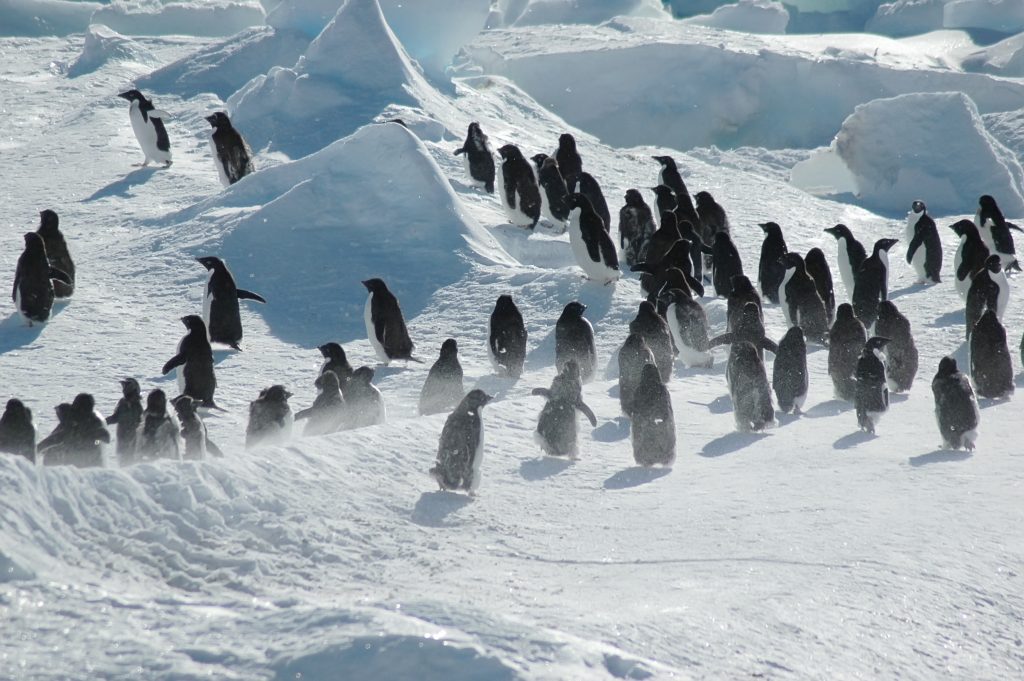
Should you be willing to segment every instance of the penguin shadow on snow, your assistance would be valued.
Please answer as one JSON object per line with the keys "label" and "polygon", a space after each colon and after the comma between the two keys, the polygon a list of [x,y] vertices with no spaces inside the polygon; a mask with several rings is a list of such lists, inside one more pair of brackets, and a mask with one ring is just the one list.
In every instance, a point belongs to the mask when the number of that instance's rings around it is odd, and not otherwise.
{"label": "penguin shadow on snow", "polygon": [[706,458],[715,458],[741,450],[769,436],[766,432],[747,432],[733,431],[708,442],[698,454]]}
{"label": "penguin shadow on snow", "polygon": [[449,515],[458,511],[472,502],[473,498],[468,495],[445,491],[423,492],[411,512],[411,521],[419,525],[429,527],[442,527],[455,525],[446,521]]}
{"label": "penguin shadow on snow", "polygon": [[836,416],[842,413],[853,409],[853,404],[849,402],[839,399],[834,399],[819,403],[805,411],[803,415],[809,418],[820,418]]}
{"label": "penguin shadow on snow", "polygon": [[509,377],[492,373],[480,377],[474,384],[471,389],[479,389],[492,396],[493,401],[498,401],[507,397],[511,389],[516,385],[517,381]]}
{"label": "penguin shadow on snow", "polygon": [[668,467],[650,467],[634,466],[617,472],[604,481],[603,488],[607,490],[614,490],[625,489],[647,484],[670,474],[672,469]]}
{"label": "penguin shadow on snow", "polygon": [[978,406],[980,410],[986,410],[993,407],[1008,403],[1011,401],[1009,397],[996,399],[992,398],[979,397],[981,398],[977,398]]}
{"label": "penguin shadow on snow", "polygon": [[630,419],[624,416],[620,416],[605,422],[592,430],[591,435],[593,440],[608,443],[621,441],[629,437],[631,425]]}
{"label": "penguin shadow on snow", "polygon": [[972,453],[968,451],[941,449],[921,455],[909,457],[908,462],[912,467],[919,467],[936,463],[952,462],[963,461],[972,458]]}
{"label": "penguin shadow on snow", "polygon": [[889,392],[889,399],[890,405],[905,402],[909,399],[909,395],[906,393],[899,393]]}
{"label": "penguin shadow on snow", "polygon": [[776,410],[775,414],[779,427],[782,427],[801,419],[802,414],[792,413],[788,413]]}
{"label": "penguin shadow on snow", "polygon": [[966,325],[965,308],[958,308],[958,309],[947,312],[935,318],[928,326],[935,328],[944,328],[956,325]]}
{"label": "penguin shadow on snow", "polygon": [[157,172],[158,168],[154,166],[147,166],[138,168],[129,173],[124,177],[109,184],[93,193],[91,196],[83,200],[83,203],[90,202],[109,197],[128,197],[132,188],[145,183]]}
{"label": "penguin shadow on snow", "polygon": [[690,399],[686,403],[698,406],[706,407],[711,414],[719,415],[733,412],[733,403],[729,394],[725,394],[715,399],[708,403],[698,402]]}
{"label": "penguin shadow on snow", "polygon": [[[14,311],[8,318],[0,322],[0,354],[5,353],[29,345],[38,339],[45,325],[41,323],[34,323],[30,326],[18,311]],[[51,320],[58,310],[55,305],[51,313]]]}
{"label": "penguin shadow on snow", "polygon": [[877,435],[866,432],[867,431],[858,430],[841,437],[834,442],[833,448],[837,450],[843,450],[850,449],[860,444],[876,439]]}
{"label": "penguin shadow on snow", "polygon": [[520,474],[526,481],[539,481],[556,475],[570,468],[572,464],[572,460],[560,457],[544,456],[533,459],[530,459],[522,462],[519,469]]}
{"label": "penguin shadow on snow", "polygon": [[916,283],[893,291],[890,291],[887,297],[890,301],[891,300],[926,290],[935,284],[921,283]]}

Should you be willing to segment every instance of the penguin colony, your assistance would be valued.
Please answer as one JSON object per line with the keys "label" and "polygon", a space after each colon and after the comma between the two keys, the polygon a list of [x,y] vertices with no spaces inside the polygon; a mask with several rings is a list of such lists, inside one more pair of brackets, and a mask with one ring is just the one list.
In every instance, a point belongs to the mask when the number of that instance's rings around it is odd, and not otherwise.
{"label": "penguin colony", "polygon": [[[586,171],[572,134],[561,134],[555,152],[526,158],[513,143],[500,147],[498,160],[479,124],[474,121],[458,150],[470,178],[488,193],[496,191],[510,222],[533,230],[541,219],[568,231],[571,250],[586,279],[612,286],[622,275],[620,263],[641,274],[642,300],[618,354],[620,406],[629,421],[636,464],[672,466],[676,456],[675,420],[667,383],[672,380],[674,363],[705,369],[712,366],[711,347],[730,345],[725,375],[739,431],[759,431],[776,422],[772,391],[780,412],[800,414],[808,391],[807,344],[828,348],[828,370],[837,399],[853,402],[858,427],[872,434],[889,406],[889,393],[909,391],[919,366],[909,321],[888,298],[889,256],[898,239],[879,239],[869,252],[843,224],[823,230],[837,239],[839,275],[849,300],[837,305],[832,275],[823,251],[814,247],[805,256],[790,250],[778,222],[760,223],[764,235],[757,275],[760,294],[746,275],[725,209],[705,190],[691,197],[676,161],[667,155],[652,157],[659,165],[653,210],[637,188],[627,190],[619,216],[619,245],[611,238],[611,215],[597,179]],[[122,396],[106,420],[98,413],[93,395],[82,393],[55,408],[58,425],[38,443],[31,411],[17,397],[9,400],[0,419],[0,450],[49,465],[102,466],[104,446],[114,440],[120,465],[159,459],[198,460],[223,454],[209,438],[199,410],[219,409],[213,398],[217,386],[211,342],[241,351],[240,299],[268,303],[261,295],[237,287],[225,261],[211,255],[197,259],[209,272],[202,313],[181,317],[187,331],[161,372],[178,371],[178,395],[171,397],[157,387],[145,396],[135,377],[121,380]],[[1008,270],[1020,271],[1010,230],[1022,231],[1004,218],[993,196],[981,196],[975,218],[950,225],[960,239],[954,262],[954,285],[965,301],[970,364],[965,375],[951,356],[942,359],[932,382],[936,418],[944,447],[973,449],[980,421],[976,396],[1006,400],[1014,390],[1012,362],[1002,319],[1009,297]],[[387,411],[370,366],[353,369],[341,344],[329,341],[318,348],[325,361],[314,381],[317,394],[311,406],[293,413],[288,401],[294,395],[282,385],[267,386],[249,405],[246,447],[287,442],[295,421],[305,421],[303,435],[310,436],[384,423]],[[495,398],[476,388],[466,393],[456,338],[448,338],[422,384],[419,414],[449,413],[441,431],[435,466],[428,471],[442,489],[473,492],[479,487],[485,442],[481,410]],[[549,387],[531,391],[544,399],[533,438],[547,455],[574,458],[579,456],[578,411],[595,427],[598,419],[583,399],[582,387],[593,378],[598,364],[593,331],[582,302],[569,301],[554,327],[556,376]],[[54,210],[43,210],[38,231],[25,234],[11,294],[27,324],[48,322],[55,300],[74,295],[75,266]],[[419,361],[398,301],[381,277],[362,282],[368,293],[365,309],[366,335],[380,363]],[[522,376],[529,343],[526,326],[511,294],[498,297],[490,319],[487,347],[495,372],[516,381]],[[941,242],[923,201],[914,200],[905,225],[906,261],[922,284],[941,283]],[[223,111],[208,116],[215,167],[225,188],[255,170],[250,149]],[[138,90],[118,95],[130,102],[130,121],[145,160],[171,166],[170,142],[162,120],[168,117]],[[700,297],[706,296],[705,283],[728,302],[727,332],[712,338]],[[789,330],[777,343],[765,335],[763,299],[780,306]],[[763,360],[765,350],[776,355],[770,384]]]}

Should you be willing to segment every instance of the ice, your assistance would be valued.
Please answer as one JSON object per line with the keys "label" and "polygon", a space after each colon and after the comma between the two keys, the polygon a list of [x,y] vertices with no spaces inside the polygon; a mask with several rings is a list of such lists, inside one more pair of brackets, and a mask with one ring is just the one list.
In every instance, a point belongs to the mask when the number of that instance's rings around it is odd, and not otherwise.
{"label": "ice", "polygon": [[1024,34],[1018,34],[987,47],[978,49],[965,56],[961,62],[964,70],[989,73],[1002,76],[1019,78],[1024,77]]}
{"label": "ice", "polygon": [[508,0],[495,3],[496,14],[489,23],[489,27],[506,26],[532,26],[546,24],[597,24],[619,16],[640,16],[667,19],[669,15],[657,0],[594,0],[582,3],[577,0]]}
{"label": "ice", "polygon": [[120,3],[102,6],[93,13],[91,22],[104,24],[121,33],[129,35],[154,35],[183,34],[199,36],[228,36],[249,27],[264,24],[265,14],[261,4],[255,0],[205,0],[201,2],[170,2],[155,5],[138,3],[126,4]]}
{"label": "ice", "polygon": [[72,78],[92,71],[102,66],[109,61],[135,61],[147,63],[152,63],[155,59],[154,55],[136,42],[100,24],[93,24],[87,29],[83,49],[80,55],[69,67],[67,73]]}
{"label": "ice", "polygon": [[777,34],[784,34],[789,21],[789,14],[783,3],[773,0],[742,0],[736,3],[723,5],[715,9],[711,14],[699,15],[682,20],[681,23],[699,25],[715,28],[754,33]]}
{"label": "ice", "polygon": [[944,6],[943,25],[947,28],[964,28],[985,29],[1010,34],[1024,30],[1024,0],[952,0]]}
{"label": "ice", "polygon": [[35,36],[64,35],[85,31],[90,23],[92,13],[103,6],[98,2],[82,2],[70,0],[0,0],[0,36]]}
{"label": "ice", "polygon": [[894,36],[914,35],[942,28],[945,0],[897,0],[893,2],[881,4],[866,25],[866,31]]}

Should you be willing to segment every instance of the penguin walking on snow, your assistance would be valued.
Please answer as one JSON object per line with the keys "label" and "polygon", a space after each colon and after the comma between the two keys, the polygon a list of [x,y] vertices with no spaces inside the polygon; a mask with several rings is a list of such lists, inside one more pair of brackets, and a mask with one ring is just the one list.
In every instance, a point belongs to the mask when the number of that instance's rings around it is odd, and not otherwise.
{"label": "penguin walking on snow", "polygon": [[577,149],[576,141],[573,135],[568,133],[564,133],[559,136],[558,147],[554,156],[567,187],[571,190],[575,186],[582,171],[582,161]]}
{"label": "penguin walking on snow", "polygon": [[619,397],[622,413],[628,416],[632,415],[633,397],[641,378],[641,374],[645,365],[654,363],[654,356],[641,334],[631,331],[618,353],[619,381]]}
{"label": "penguin walking on snow", "polygon": [[132,464],[134,458],[138,429],[142,421],[144,409],[141,399],[141,389],[137,380],[130,377],[120,381],[122,389],[122,397],[118,402],[112,414],[106,418],[106,425],[116,424],[116,452],[121,466]]}
{"label": "penguin walking on snow", "polygon": [[962,298],[966,298],[974,273],[983,268],[990,254],[990,250],[983,241],[976,225],[969,220],[964,219],[955,223],[949,227],[960,237],[960,242],[954,256],[955,287]]}
{"label": "penguin walking on snow", "polygon": [[577,301],[572,301],[565,306],[555,326],[555,370],[561,373],[569,362],[575,362],[577,371],[582,382],[589,382],[593,377],[596,364],[596,349],[592,324],[582,315],[587,306]]}
{"label": "penguin walking on snow", "polygon": [[33,464],[36,460],[36,429],[33,423],[32,412],[19,399],[11,398],[6,404],[4,412],[0,419],[0,452],[23,456]]}
{"label": "penguin walking on snow", "polygon": [[536,167],[541,199],[541,215],[557,225],[563,226],[568,219],[571,208],[571,196],[566,186],[563,178],[554,159],[544,154],[536,154],[532,159]]}
{"label": "penguin walking on snow", "polygon": [[44,323],[49,320],[55,295],[54,291],[53,280],[59,280],[71,286],[72,281],[68,275],[50,264],[47,255],[42,237],[38,233],[29,232],[24,235],[25,249],[17,261],[13,286],[12,295],[16,308],[27,321],[30,327],[34,322]]}
{"label": "penguin walking on snow", "polygon": [[966,336],[969,340],[974,327],[987,308],[995,311],[997,318],[1001,321],[1008,303],[1009,293],[1009,285],[1002,267],[1000,257],[994,254],[989,256],[984,267],[975,273],[967,294],[965,311],[966,323]]}
{"label": "penguin walking on snow", "polygon": [[336,342],[328,342],[318,347],[318,349],[325,360],[320,369],[320,375],[329,371],[333,372],[338,378],[341,385],[353,375],[353,369],[347,358],[346,354],[342,346]]}
{"label": "penguin walking on snow", "polygon": [[493,398],[477,388],[466,395],[446,419],[439,441],[436,465],[430,469],[429,473],[438,483],[442,490],[465,490],[471,495],[479,488],[480,474],[484,452],[484,432],[480,411]]}
{"label": "penguin walking on snow", "polygon": [[671,377],[674,355],[671,334],[667,322],[657,312],[654,305],[647,300],[640,302],[638,311],[634,319],[629,323],[629,331],[640,335],[653,353],[660,377],[663,382],[667,382]]}
{"label": "penguin walking on snow", "polygon": [[498,149],[503,161],[501,167],[501,181],[498,186],[502,205],[511,224],[527,226],[531,229],[535,227],[540,217],[541,197],[534,172],[520,150],[515,145],[507,144]]}
{"label": "penguin walking on snow", "polygon": [[182,455],[183,460],[190,461],[201,461],[206,459],[208,455],[223,457],[223,452],[209,439],[207,429],[197,411],[197,402],[187,395],[180,395],[172,401],[180,426],[180,435],[184,445]]}
{"label": "penguin walking on snow", "polygon": [[151,162],[159,163],[169,168],[172,162],[169,139],[163,119],[169,117],[166,112],[156,109],[151,101],[135,88],[119,94],[118,96],[130,102],[129,116],[133,131],[144,154],[144,161],[141,165],[145,167]]}
{"label": "penguin walking on snow", "polygon": [[70,280],[70,285],[58,278],[52,279],[55,298],[66,298],[71,296],[74,291],[74,286],[76,269],[63,234],[59,228],[59,217],[54,211],[47,209],[40,212],[40,225],[37,232],[42,238],[44,243],[48,260],[51,266],[65,273]]}
{"label": "penguin walking on snow", "polygon": [[252,151],[242,136],[233,126],[226,112],[217,112],[205,118],[212,128],[210,142],[215,166],[220,180],[223,186],[227,187],[235,183],[245,176],[255,172]]}
{"label": "penguin walking on snow", "polygon": [[499,296],[490,317],[488,345],[490,358],[495,371],[517,380],[522,374],[525,362],[528,335],[523,318],[511,295],[504,294]]}
{"label": "penguin walking on snow", "polygon": [[1013,270],[1022,271],[1016,256],[1014,241],[1010,230],[1024,231],[1016,225],[1006,221],[994,198],[989,195],[984,195],[979,198],[979,207],[975,216],[975,224],[978,228],[982,239],[991,252],[999,256],[1004,270]]}
{"label": "penguin walking on snow", "polygon": [[538,424],[534,432],[534,439],[547,455],[565,457],[575,459],[578,455],[578,432],[576,411],[582,412],[593,426],[597,425],[596,417],[591,409],[582,401],[580,370],[575,361],[569,361],[554,379],[549,389],[535,388],[530,394],[546,398],[546,402],[538,418]]}
{"label": "penguin walking on snow", "polygon": [[237,287],[233,276],[221,258],[211,256],[196,258],[210,272],[204,295],[203,320],[206,324],[211,342],[223,343],[237,350],[241,350],[239,344],[243,336],[238,300],[251,300],[265,304],[266,300],[256,293]]}
{"label": "penguin walking on snow", "polygon": [[342,428],[346,414],[346,406],[340,388],[341,383],[336,373],[330,370],[326,370],[315,379],[314,385],[319,390],[312,406],[294,413],[294,421],[306,420],[302,435],[308,437],[332,433]]}
{"label": "penguin walking on snow", "polygon": [[941,359],[937,371],[932,383],[932,390],[934,398],[937,423],[944,446],[954,449],[964,448],[970,451],[974,449],[980,422],[980,411],[970,382],[966,376],[958,370],[956,360],[948,356]]}
{"label": "penguin walking on snow", "polygon": [[918,370],[919,356],[913,337],[910,322],[898,309],[893,302],[886,300],[880,304],[875,329],[875,334],[891,339],[886,347],[886,372],[888,389],[894,393],[900,393],[909,391]]}
{"label": "penguin walking on snow", "polygon": [[569,230],[570,244],[577,263],[583,270],[587,278],[604,285],[617,281],[621,275],[615,246],[601,219],[595,212],[589,200],[580,193],[575,193],[573,199],[569,222]]}
{"label": "penguin walking on snow", "polygon": [[364,310],[364,320],[369,341],[381,363],[386,366],[393,360],[420,361],[412,356],[414,345],[409,336],[398,300],[390,291],[384,281],[378,278],[372,278],[361,282],[369,293]]}
{"label": "penguin walking on snow", "polygon": [[837,258],[840,277],[845,287],[848,298],[851,302],[854,291],[855,274],[860,268],[867,256],[865,248],[853,235],[847,226],[838,224],[823,231],[830,234],[837,240],[838,253]]}
{"label": "penguin walking on snow", "polygon": [[828,358],[828,372],[833,383],[835,397],[852,403],[855,398],[856,381],[854,377],[859,356],[868,339],[866,330],[863,324],[854,314],[851,303],[842,303],[837,309],[836,316],[829,333]]}
{"label": "penguin walking on snow", "polygon": [[628,189],[624,198],[625,204],[619,211],[619,224],[620,246],[628,266],[632,266],[643,260],[647,245],[652,236],[657,230],[657,226],[650,208],[639,191],[635,189]]}
{"label": "penguin walking on snow", "polygon": [[765,234],[761,249],[759,263],[758,274],[762,295],[774,304],[779,304],[779,288],[785,273],[785,268],[781,261],[782,256],[789,252],[780,226],[773,221],[759,224]]}
{"label": "penguin walking on snow", "polygon": [[346,406],[346,417],[343,427],[347,430],[386,423],[386,407],[379,389],[372,382],[375,373],[372,368],[364,366],[356,369],[351,378],[340,385]]}
{"label": "penguin walking on snow", "polygon": [[710,351],[709,326],[706,313],[701,305],[695,301],[690,293],[679,287],[668,290],[669,302],[665,315],[675,348],[681,361],[688,367],[710,368],[713,363],[713,356]]}
{"label": "penguin walking on snow", "polygon": [[934,220],[928,215],[925,203],[916,199],[907,215],[905,237],[908,244],[906,260],[914,269],[918,283],[939,283],[942,263],[942,246]]}
{"label": "penguin walking on snow", "polygon": [[809,250],[805,257],[805,269],[813,281],[816,289],[825,306],[828,324],[831,325],[834,319],[836,304],[832,275],[824,253],[820,248],[815,247]]}
{"label": "penguin walking on snow", "polygon": [[788,327],[801,326],[807,338],[824,345],[828,342],[828,324],[825,306],[813,281],[808,274],[802,257],[797,253],[789,252],[781,258],[786,271],[779,289],[780,301]]}
{"label": "penguin walking on snow", "polygon": [[147,403],[136,439],[136,447],[134,461],[140,462],[161,459],[179,460],[179,426],[167,411],[167,397],[162,389],[153,389],[147,397]]}
{"label": "penguin walking on snow", "polygon": [[862,264],[860,269],[855,273],[853,294],[852,301],[855,314],[870,329],[877,319],[879,302],[888,299],[888,250],[898,241],[894,239],[884,238],[876,241],[872,253]]}
{"label": "penguin walking on snow", "polygon": [[482,131],[478,122],[471,122],[468,127],[467,136],[463,146],[453,152],[457,156],[462,155],[467,174],[476,182],[484,186],[486,193],[494,193],[495,167],[493,155],[487,136]]}
{"label": "penguin walking on snow", "polygon": [[778,349],[773,367],[772,384],[779,408],[783,412],[800,414],[807,395],[809,385],[806,356],[806,344],[803,331],[798,325],[789,329],[778,345]]}
{"label": "penguin walking on snow", "polygon": [[647,363],[642,369],[640,379],[633,396],[630,434],[635,462],[643,467],[657,465],[670,466],[674,463],[676,455],[676,440],[674,414],[669,393],[661,379],[657,367]]}
{"label": "penguin walking on snow", "polygon": [[878,422],[889,406],[889,393],[883,355],[883,350],[890,339],[873,335],[866,343],[858,360],[855,372],[856,383],[854,405],[860,429],[873,435]]}
{"label": "penguin walking on snow", "polygon": [[294,417],[287,400],[293,395],[281,385],[276,384],[262,390],[256,400],[250,402],[248,420],[246,430],[245,443],[246,449],[265,444],[282,444],[290,438]]}
{"label": "penguin walking on snow", "polygon": [[1007,343],[1005,329],[998,319],[994,310],[990,309],[984,313],[975,326],[970,339],[969,350],[971,377],[978,395],[982,397],[997,399],[1007,398],[1014,392],[1013,369]]}
{"label": "penguin walking on snow", "polygon": [[173,369],[180,367],[178,374],[178,382],[180,394],[186,394],[199,402],[201,406],[208,408],[217,408],[213,398],[217,383],[214,370],[213,355],[205,324],[198,315],[187,315],[180,319],[188,331],[179,342],[177,352],[161,369],[164,376]]}
{"label": "penguin walking on snow", "polygon": [[459,403],[465,395],[463,383],[463,370],[459,361],[457,341],[451,337],[442,343],[438,360],[432,365],[420,393],[418,409],[421,415],[435,414],[447,411]]}
{"label": "penguin walking on snow", "polygon": [[104,445],[110,443],[110,435],[105,426],[104,419],[95,409],[95,401],[92,395],[87,393],[78,393],[71,404],[62,403],[56,407],[58,426],[48,436],[38,443],[38,452],[43,458],[44,465],[70,465],[81,468],[102,466]]}
{"label": "penguin walking on snow", "polygon": [[729,378],[729,387],[737,430],[741,432],[757,432],[775,423],[775,414],[771,399],[771,393],[763,363],[756,348],[746,341],[731,344],[727,370]]}

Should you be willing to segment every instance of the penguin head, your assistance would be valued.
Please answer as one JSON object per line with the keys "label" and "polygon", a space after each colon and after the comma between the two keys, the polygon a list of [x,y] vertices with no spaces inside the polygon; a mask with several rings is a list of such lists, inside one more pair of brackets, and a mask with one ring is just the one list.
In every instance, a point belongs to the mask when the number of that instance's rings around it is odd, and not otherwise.
{"label": "penguin head", "polygon": [[753,286],[751,280],[745,275],[739,274],[730,276],[730,281],[734,295],[744,295],[753,291]]}
{"label": "penguin head", "polygon": [[118,94],[118,97],[122,98],[131,102],[137,102],[141,103],[147,100],[138,89],[132,89]]}
{"label": "penguin head", "polygon": [[128,398],[141,396],[141,387],[136,379],[129,377],[120,381],[120,385],[122,386],[122,393],[124,397]]}
{"label": "penguin head", "polygon": [[154,389],[147,395],[147,402],[146,411],[156,414],[162,414],[166,413],[166,408],[167,400],[166,395],[162,389]]}
{"label": "penguin head", "polygon": [[832,235],[837,240],[844,238],[848,239],[852,238],[852,233],[846,225],[842,224],[837,224],[833,227],[827,228],[823,231]]}
{"label": "penguin head", "polygon": [[894,320],[901,316],[895,304],[890,300],[886,300],[879,303],[878,314],[878,321],[887,322],[891,320]]}
{"label": "penguin head", "polygon": [[440,358],[445,359],[453,359],[457,357],[458,348],[456,339],[452,338],[447,338],[442,344],[440,351]]}
{"label": "penguin head", "polygon": [[836,321],[847,321],[855,319],[854,309],[850,303],[841,303],[836,310]]}
{"label": "penguin head", "polygon": [[948,377],[958,373],[958,366],[955,358],[951,356],[945,356],[940,360],[935,378],[944,377]]}
{"label": "penguin head", "polygon": [[191,332],[197,332],[201,331],[204,335],[206,331],[206,327],[205,323],[200,316],[192,314],[194,315],[187,315],[182,317],[181,320],[184,326]]}
{"label": "penguin head", "polygon": [[368,385],[372,382],[375,372],[371,367],[365,366],[361,366],[353,372],[353,374],[350,380],[367,385]]}
{"label": "penguin head", "polygon": [[657,313],[656,309],[652,302],[648,300],[644,300],[639,303],[636,319],[657,317]]}
{"label": "penguin head", "polygon": [[261,392],[261,399],[268,402],[287,403],[288,397],[289,399],[293,394],[286,390],[284,386],[279,384],[275,384]]}
{"label": "penguin head", "polygon": [[59,227],[59,219],[56,212],[48,209],[39,212],[40,218],[40,225],[37,232],[45,237],[57,236],[60,234]]}
{"label": "penguin head", "polygon": [[325,371],[316,378],[314,384],[317,389],[321,391],[335,392],[340,390],[340,381],[337,375],[334,371]]}
{"label": "penguin head", "polygon": [[72,404],[68,403],[61,403],[53,407],[59,424],[63,424],[70,418],[72,411]]}
{"label": "penguin head", "polygon": [[651,156],[654,160],[658,161],[662,168],[675,167],[675,163],[673,158],[669,156]]}
{"label": "penguin head", "polygon": [[662,383],[660,374],[656,365],[650,362],[645,363],[641,371],[640,384]]}
{"label": "penguin head", "polygon": [[581,317],[583,313],[587,308],[587,306],[578,301],[572,301],[565,306],[563,310],[563,315],[566,315],[574,317]]}
{"label": "penguin head", "polygon": [[212,128],[217,129],[230,129],[232,126],[229,118],[226,112],[218,111],[204,118],[210,123]]}
{"label": "penguin head", "polygon": [[983,267],[993,274],[998,273],[1002,270],[1002,264],[1000,256],[996,254],[991,254],[987,259]]}
{"label": "penguin head", "polygon": [[91,414],[95,408],[95,401],[92,395],[87,393],[79,393],[74,399],[71,405],[71,412],[80,415]]}
{"label": "penguin head", "polygon": [[782,340],[782,343],[794,343],[805,344],[805,335],[803,329],[798,325],[789,328]]}
{"label": "penguin head", "polygon": [[636,207],[642,206],[645,203],[641,194],[637,189],[628,189],[625,194],[624,199],[627,206]]}
{"label": "penguin head", "polygon": [[25,250],[28,253],[37,255],[40,254],[45,258],[45,245],[42,236],[35,232],[29,232],[24,234]]}
{"label": "penguin head", "polygon": [[502,159],[507,160],[525,160],[519,148],[512,144],[507,144],[497,149]]}
{"label": "penguin head", "polygon": [[[172,400],[172,404],[179,418],[184,421],[189,419],[196,414],[196,403],[194,399],[187,395],[183,394]],[[150,398],[153,396],[151,392]]]}
{"label": "penguin head", "polygon": [[968,237],[972,235],[976,236],[980,238],[975,224],[971,220],[963,219],[949,226],[959,237]]}
{"label": "penguin head", "polygon": [[463,404],[467,410],[474,411],[484,406],[492,401],[493,397],[487,394],[482,389],[472,389],[463,399]]}
{"label": "penguin head", "polygon": [[538,153],[531,157],[531,159],[535,165],[538,170],[544,166],[546,160],[549,158],[547,154],[542,153]]}
{"label": "penguin head", "polygon": [[516,309],[512,296],[509,294],[502,294],[497,297],[495,307],[495,311],[500,313]]}
{"label": "penguin head", "polygon": [[224,268],[225,266],[223,262],[220,258],[213,256],[203,256],[195,259],[209,271],[217,269]]}
{"label": "penguin head", "polygon": [[677,205],[677,198],[673,190],[666,185],[662,184],[651,188],[657,198],[669,208],[675,208]]}
{"label": "penguin head", "polygon": [[1005,340],[1005,329],[1000,322],[996,312],[989,306],[979,319],[975,326],[973,334],[977,335],[979,331],[986,337],[991,338],[997,336],[1001,336]]}
{"label": "penguin head", "polygon": [[869,352],[869,351],[877,356],[880,356],[884,349],[891,339],[880,336],[873,336],[868,339],[864,347],[864,352]]}
{"label": "penguin head", "polygon": [[373,293],[387,291],[387,287],[384,281],[379,278],[372,278],[367,280],[362,281],[362,283],[371,294]]}
{"label": "penguin head", "polygon": [[764,223],[759,223],[759,226],[763,231],[766,235],[782,235],[781,228],[776,222],[769,221]]}
{"label": "penguin head", "polygon": [[795,269],[799,270],[804,269],[804,262],[802,257],[797,253],[790,252],[782,255],[777,262],[786,268],[786,270]]}
{"label": "penguin head", "polygon": [[741,323],[755,321],[760,323],[761,316],[761,312],[757,304],[751,301],[746,302],[741,310]]}
{"label": "penguin head", "polygon": [[900,240],[892,238],[883,238],[876,241],[874,245],[874,251],[876,254],[881,251],[887,252]]}
{"label": "penguin head", "polygon": [[31,412],[18,398],[10,398],[6,404],[5,411],[2,418],[6,421],[11,420],[16,421],[31,422],[32,417]]}
{"label": "penguin head", "polygon": [[470,138],[482,140],[486,140],[487,136],[483,133],[478,122],[475,121],[470,123],[469,122],[467,134]]}
{"label": "penguin head", "polygon": [[697,207],[710,207],[716,203],[712,195],[706,191],[700,191],[693,196]]}
{"label": "penguin head", "polygon": [[990,195],[983,195],[979,197],[979,207],[983,213],[995,213],[999,211],[998,206],[994,198]]}
{"label": "penguin head", "polygon": [[913,214],[922,214],[926,212],[926,206],[924,202],[920,200],[916,200],[912,202],[911,210]]}
{"label": "penguin head", "polygon": [[346,360],[345,352],[340,344],[333,342],[328,342],[318,347],[318,349],[324,358],[331,359],[338,359],[342,361]]}
{"label": "penguin head", "polygon": [[564,133],[559,136],[558,147],[559,151],[576,152],[576,141],[572,134],[568,133]]}
{"label": "penguin head", "polygon": [[558,375],[561,377],[580,381],[581,373],[579,365],[575,360],[569,360],[563,367],[562,372]]}

